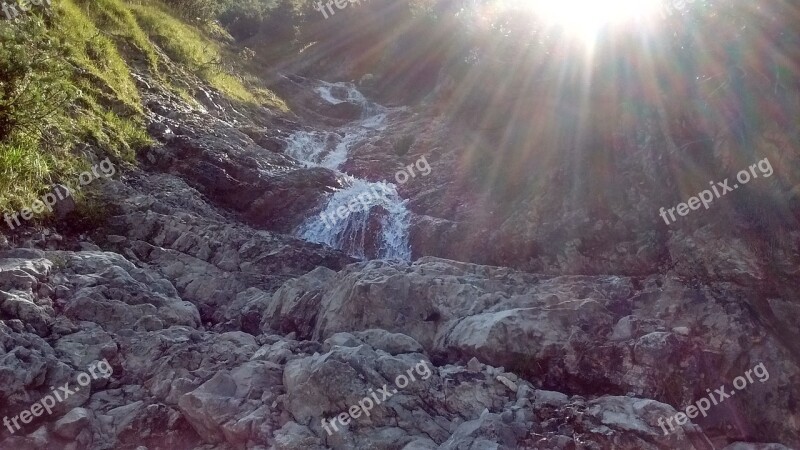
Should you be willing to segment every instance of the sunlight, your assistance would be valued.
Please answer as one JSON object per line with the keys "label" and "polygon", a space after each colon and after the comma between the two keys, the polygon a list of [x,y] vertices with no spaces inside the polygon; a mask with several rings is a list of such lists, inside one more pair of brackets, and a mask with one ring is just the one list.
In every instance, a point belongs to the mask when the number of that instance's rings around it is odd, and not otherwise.
{"label": "sunlight", "polygon": [[537,15],[550,25],[563,28],[567,32],[575,34],[588,44],[593,44],[602,28],[609,26],[634,23],[639,20],[651,18],[656,15],[661,4],[660,0],[519,0],[532,8]]}

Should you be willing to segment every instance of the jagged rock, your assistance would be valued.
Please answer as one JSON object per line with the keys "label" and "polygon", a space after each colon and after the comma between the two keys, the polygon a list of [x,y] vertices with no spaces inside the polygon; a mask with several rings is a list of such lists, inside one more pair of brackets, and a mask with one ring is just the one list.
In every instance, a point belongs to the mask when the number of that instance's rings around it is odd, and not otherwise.
{"label": "jagged rock", "polygon": [[467,366],[466,366],[469,371],[475,373],[479,373],[482,369],[482,365],[478,360],[477,358],[473,357],[468,361],[468,362]]}
{"label": "jagged rock", "polygon": [[323,440],[313,434],[309,429],[294,422],[290,421],[281,428],[275,432],[275,448],[282,450],[301,450],[305,449],[320,450],[327,448],[323,444]]}
{"label": "jagged rock", "polygon": [[532,398],[534,407],[537,409],[547,406],[554,408],[559,408],[565,405],[569,402],[568,396],[562,393],[558,392],[540,390],[536,390],[533,394]]}
{"label": "jagged rock", "polygon": [[[13,417],[99,360],[107,358],[114,371],[54,407],[52,414],[12,435],[0,435],[0,448],[89,448],[298,449],[569,448],[674,449],[750,438],[799,446],[796,407],[800,374],[792,352],[798,316],[791,281],[777,282],[773,270],[792,275],[797,258],[791,251],[777,252],[769,267],[742,239],[717,235],[713,230],[662,232],[611,211],[598,215],[583,206],[553,207],[523,197],[508,215],[494,205],[464,200],[471,192],[459,183],[458,159],[440,142],[458,139],[443,122],[408,111],[391,116],[394,136],[380,136],[359,147],[346,169],[373,179],[390,179],[401,157],[386,151],[398,135],[415,134],[414,150],[429,152],[437,176],[416,179],[401,188],[410,201],[414,253],[500,263],[546,274],[430,258],[407,264],[384,261],[357,262],[338,251],[276,233],[291,233],[340,182],[331,170],[306,168],[283,153],[287,138],[311,116],[333,127],[361,114],[352,104],[332,104],[306,92],[294,116],[252,111],[250,116],[226,107],[219,94],[198,85],[205,108],[186,105],[148,76],[136,74],[153,134],[163,143],[139,151],[146,172],[136,168],[98,187],[110,206],[105,222],[88,237],[36,232],[21,244],[58,251],[13,248],[0,250],[0,415]],[[665,435],[658,422],[760,362],[770,370],[769,379],[752,383],[706,418]],[[390,395],[329,435],[323,424],[382,392]],[[784,445],[733,443],[727,449],[781,450]],[[565,174],[559,170],[541,181],[561,193]],[[632,217],[653,205],[640,199],[623,204]],[[286,77],[294,92],[308,91],[307,81]],[[628,157],[625,178],[639,165]],[[73,211],[68,199],[57,218]],[[783,237],[795,249],[800,236]],[[630,276],[564,274],[626,273]]]}
{"label": "jagged rock", "polygon": [[53,431],[62,438],[69,439],[75,439],[81,431],[90,426],[92,419],[91,412],[83,408],[74,408],[60,419],[55,422]]}
{"label": "jagged rock", "polygon": [[[64,315],[75,320],[97,321],[114,331],[134,325],[139,318],[150,315],[168,323],[194,327],[200,324],[200,316],[195,306],[176,297],[177,293],[171,283],[157,275],[137,268],[123,257],[114,253],[92,252],[73,253],[63,252],[53,252],[52,258],[66,260],[65,274],[57,274],[55,279],[61,284],[68,277],[73,277],[72,290],[72,299],[65,304]],[[100,285],[95,278],[81,278],[82,275],[96,272],[99,267],[103,267],[103,281]],[[150,286],[155,288],[153,293]]]}
{"label": "jagged rock", "polygon": [[[523,375],[540,379],[545,388],[583,392],[631,393],[664,401],[675,401],[679,405],[691,404],[706,387],[718,387],[718,383],[696,384],[701,372],[707,380],[724,380],[728,372],[732,378],[763,360],[778,362],[789,356],[776,356],[773,349],[782,348],[761,326],[758,319],[733,299],[745,299],[745,292],[729,285],[722,296],[709,289],[695,290],[672,279],[651,278],[639,289],[631,279],[619,277],[539,277],[496,268],[424,258],[409,266],[394,266],[378,261],[348,267],[337,275],[320,269],[288,283],[274,294],[266,322],[280,330],[300,331],[301,338],[324,339],[339,333],[380,328],[414,337],[428,352],[476,357],[489,364],[505,366]],[[700,323],[714,323],[712,328],[706,327],[696,339],[667,331],[683,325],[686,313]],[[757,383],[741,393],[736,399],[751,408],[767,408],[762,397],[755,392],[763,388]],[[773,428],[779,421],[753,415],[749,419],[762,425],[764,436],[792,434],[789,430]],[[775,386],[790,386],[800,375],[797,369],[782,369]],[[664,385],[685,379],[684,387],[673,384],[666,395]],[[758,345],[745,349],[737,343],[758,341]],[[627,317],[625,332],[613,327]],[[737,359],[744,353],[751,355],[746,363]]]}
{"label": "jagged rock", "polygon": [[251,361],[230,372],[219,372],[198,388],[180,398],[178,405],[181,411],[198,434],[206,441],[216,443],[226,442],[242,445],[252,436],[254,426],[259,426],[269,418],[269,410],[263,404],[271,404],[281,392],[281,379],[282,371],[280,366],[266,361]]}
{"label": "jagged rock", "polygon": [[412,338],[403,334],[386,332],[386,330],[374,329],[361,332],[349,333],[338,333],[325,341],[326,349],[330,349],[334,345],[340,345],[350,347],[356,347],[359,345],[366,344],[377,350],[381,350],[392,355],[408,353],[423,352],[422,346]]}

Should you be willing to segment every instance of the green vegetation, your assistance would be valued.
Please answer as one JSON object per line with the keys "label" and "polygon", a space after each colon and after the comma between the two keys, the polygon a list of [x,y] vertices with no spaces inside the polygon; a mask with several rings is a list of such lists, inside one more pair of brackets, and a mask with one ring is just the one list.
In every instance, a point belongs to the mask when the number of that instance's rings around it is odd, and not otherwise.
{"label": "green vegetation", "polygon": [[[267,107],[286,111],[288,109],[284,102],[265,88],[249,88],[236,76],[231,64],[225,61],[236,60],[232,51],[227,50],[217,41],[209,38],[210,30],[204,31],[197,27],[186,23],[171,15],[166,9],[155,3],[149,3],[131,6],[132,11],[152,40],[162,48],[172,59],[200,77],[222,93],[238,101],[255,104],[261,104]],[[212,30],[219,36],[221,29]]]}
{"label": "green vegetation", "polygon": [[143,58],[151,70],[157,71],[159,63],[157,53],[147,34],[138,24],[134,15],[128,5],[118,0],[77,0],[81,6],[84,13],[88,14],[96,26],[101,29],[105,35],[114,37],[122,55],[128,60],[135,62],[137,58]]}
{"label": "green vegetation", "polygon": [[0,29],[0,41],[4,42],[0,50],[0,175],[0,209],[13,208],[28,203],[37,197],[37,193],[50,182],[56,173],[73,173],[79,164],[65,147],[57,144],[58,138],[70,125],[64,113],[67,107],[80,92],[68,79],[70,69],[64,62],[65,48],[53,42],[47,34],[47,27],[41,18],[33,17],[27,20],[8,24]]}
{"label": "green vegetation", "polygon": [[[16,22],[4,21],[0,30],[0,129],[0,211],[24,208],[44,193],[55,182],[73,182],[80,172],[89,168],[87,151],[99,158],[110,156],[115,162],[126,161],[134,163],[137,150],[152,144],[146,131],[142,104],[133,73],[148,73],[184,99],[194,102],[187,73],[198,76],[224,95],[243,103],[287,110],[285,103],[255,79],[237,75],[243,68],[242,50],[230,48],[233,39],[224,28],[211,22],[179,19],[179,11],[199,13],[201,17],[210,17],[203,5],[186,1],[169,2],[169,6],[155,0],[60,0],[48,11],[32,11]],[[90,193],[77,193],[85,202],[78,207],[95,212],[91,216],[102,217],[102,205],[89,204]],[[217,1],[208,0],[206,6],[219,6]]]}

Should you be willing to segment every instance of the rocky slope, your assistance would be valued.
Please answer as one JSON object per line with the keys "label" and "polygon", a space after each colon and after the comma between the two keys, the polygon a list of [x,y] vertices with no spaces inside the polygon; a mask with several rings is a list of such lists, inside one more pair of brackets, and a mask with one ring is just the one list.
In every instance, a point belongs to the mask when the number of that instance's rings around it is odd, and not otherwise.
{"label": "rocky slope", "polygon": [[[296,239],[291,233],[340,184],[332,170],[307,167],[283,153],[290,133],[307,126],[335,129],[358,115],[349,106],[326,106],[302,79],[281,82],[296,114],[242,114],[209,93],[204,108],[191,107],[159,87],[158,81],[141,74],[137,78],[157,144],[139,154],[141,168],[128,167],[117,179],[99,183],[102,196],[113,207],[102,227],[80,236],[62,236],[49,229],[18,235],[0,251],[0,415],[13,418],[97,361],[106,360],[114,371],[58,403],[52,414],[34,417],[17,430],[2,428],[0,448],[129,449],[541,449],[777,449],[800,447],[800,376],[796,292],[797,230],[782,231],[787,250],[768,264],[739,240],[702,228],[687,235],[676,232],[663,241],[639,228],[625,234],[626,222],[573,210],[544,221],[552,196],[521,222],[550,247],[534,254],[503,242],[498,233],[516,233],[519,211],[506,218],[460,182],[458,142],[447,141],[453,126],[412,110],[392,116],[386,133],[355,148],[346,170],[374,181],[391,179],[396,168],[429,154],[434,175],[401,187],[414,215],[412,246],[415,262],[357,261],[339,251]],[[665,434],[660,423],[719,387],[761,363],[769,372],[692,422]],[[382,388],[392,390],[391,398],[329,434],[324,425]],[[397,155],[384,150],[413,130],[422,130],[407,154]],[[612,249],[590,248],[588,231],[621,237]],[[419,366],[431,372],[395,390],[397,377]],[[577,223],[567,231],[584,235],[580,242],[548,238],[567,223]],[[456,245],[468,238],[485,245]]]}

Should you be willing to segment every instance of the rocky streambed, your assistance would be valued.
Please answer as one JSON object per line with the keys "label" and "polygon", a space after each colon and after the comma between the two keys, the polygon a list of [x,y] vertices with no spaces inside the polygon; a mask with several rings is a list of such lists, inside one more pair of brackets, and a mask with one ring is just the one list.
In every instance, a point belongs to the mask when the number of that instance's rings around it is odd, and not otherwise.
{"label": "rocky streambed", "polygon": [[[670,273],[634,276],[541,274],[427,256],[409,261],[359,260],[342,251],[302,239],[294,231],[323,207],[332,193],[345,187],[335,170],[298,161],[285,152],[291,137],[305,128],[316,105],[329,113],[327,127],[343,126],[358,116],[347,106],[308,92],[308,111],[291,118],[264,112],[262,117],[243,118],[220,107],[190,108],[162,91],[154,80],[139,80],[150,111],[151,132],[160,142],[140,155],[141,169],[127,168],[116,179],[98,182],[113,212],[101,228],[82,235],[62,236],[49,229],[19,236],[0,250],[0,415],[15,418],[57,387],[71,382],[94,361],[106,360],[113,371],[58,404],[54,410],[0,434],[1,449],[472,449],[779,449],[800,447],[800,368],[797,364],[797,293],[766,284],[713,280],[704,282]],[[762,362],[768,373],[697,418],[669,432],[660,424],[715,389]],[[360,417],[330,433],[322,426],[422,362],[430,369],[430,377],[415,380]],[[358,175],[376,181],[366,160],[349,162]],[[366,154],[385,137],[376,136],[354,151]],[[417,209],[414,221],[445,222]],[[398,111],[389,124],[411,120],[408,112]],[[408,191],[424,197],[424,189],[410,186]]]}

